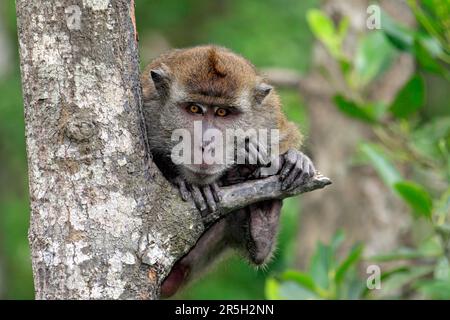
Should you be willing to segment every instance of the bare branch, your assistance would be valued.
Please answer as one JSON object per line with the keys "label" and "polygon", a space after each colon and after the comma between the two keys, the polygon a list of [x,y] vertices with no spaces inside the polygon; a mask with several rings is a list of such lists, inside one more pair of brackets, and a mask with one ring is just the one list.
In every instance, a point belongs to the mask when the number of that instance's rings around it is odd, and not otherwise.
{"label": "bare branch", "polygon": [[300,74],[294,70],[281,68],[266,68],[261,70],[262,72],[272,85],[279,87],[284,87],[297,89],[302,79]]}
{"label": "bare branch", "polygon": [[222,189],[222,200],[216,213],[209,215],[205,221],[205,225],[209,225],[221,217],[231,212],[255,203],[272,199],[282,199],[323,188],[332,183],[330,179],[318,173],[315,177],[303,184],[291,190],[281,191],[281,182],[278,175],[262,179],[250,181],[223,188]]}

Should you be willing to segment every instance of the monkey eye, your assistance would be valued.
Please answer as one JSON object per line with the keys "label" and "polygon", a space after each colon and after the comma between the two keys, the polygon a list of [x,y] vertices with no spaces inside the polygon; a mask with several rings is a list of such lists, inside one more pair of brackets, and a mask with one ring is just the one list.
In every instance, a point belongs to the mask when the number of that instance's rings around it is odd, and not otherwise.
{"label": "monkey eye", "polygon": [[226,109],[222,108],[218,108],[216,111],[216,115],[220,117],[224,117],[229,114],[229,111]]}
{"label": "monkey eye", "polygon": [[202,114],[203,112],[203,111],[198,105],[194,104],[190,104],[187,108],[187,109],[190,113],[197,114]]}

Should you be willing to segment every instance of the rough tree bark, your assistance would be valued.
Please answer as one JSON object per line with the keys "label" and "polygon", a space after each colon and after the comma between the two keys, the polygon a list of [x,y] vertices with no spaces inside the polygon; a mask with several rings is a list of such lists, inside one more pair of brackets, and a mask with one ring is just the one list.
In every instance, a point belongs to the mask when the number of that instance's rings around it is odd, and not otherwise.
{"label": "rough tree bark", "polygon": [[[31,207],[31,224],[29,234],[37,299],[154,299],[159,297],[159,286],[175,261],[186,253],[195,243],[204,230],[204,222],[193,203],[181,201],[177,191],[161,175],[148,156],[145,130],[143,124],[134,15],[134,3],[126,0],[73,0],[47,1],[17,0],[17,10],[25,116]],[[290,193],[281,193],[276,179],[272,178],[230,187],[224,190],[224,201],[216,214],[216,218],[241,206],[272,197],[280,198],[322,187],[330,183],[327,178],[318,176],[311,182]]]}

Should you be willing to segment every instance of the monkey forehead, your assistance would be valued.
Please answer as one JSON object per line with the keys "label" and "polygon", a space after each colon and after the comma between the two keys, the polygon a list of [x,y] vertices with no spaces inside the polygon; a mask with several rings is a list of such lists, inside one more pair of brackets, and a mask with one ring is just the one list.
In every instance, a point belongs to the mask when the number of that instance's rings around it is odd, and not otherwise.
{"label": "monkey forehead", "polygon": [[255,85],[257,77],[257,72],[253,65],[248,61],[242,57],[224,48],[213,46],[203,46],[183,50],[174,56],[169,63],[171,66],[177,80],[189,93],[212,97],[219,97],[227,99],[236,98],[240,91],[247,86],[249,88]]}
{"label": "monkey forehead", "polygon": [[231,106],[240,106],[239,104],[240,100],[233,97],[214,96],[202,94],[202,93],[191,92],[187,92],[184,96],[182,100],[186,102],[186,101],[199,103],[199,104],[207,106],[213,106],[218,107],[222,106],[226,107]]}

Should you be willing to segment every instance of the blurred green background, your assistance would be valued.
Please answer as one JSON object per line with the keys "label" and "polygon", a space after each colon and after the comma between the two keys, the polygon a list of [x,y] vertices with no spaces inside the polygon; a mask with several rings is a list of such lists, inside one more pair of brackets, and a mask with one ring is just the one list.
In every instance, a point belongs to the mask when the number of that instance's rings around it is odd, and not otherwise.
{"label": "blurred green background", "polygon": [[[270,67],[285,68],[305,76],[313,66],[313,45],[319,41],[329,54],[329,59],[337,62],[348,90],[333,97],[336,107],[347,117],[368,127],[376,133],[386,129],[413,143],[413,153],[403,145],[394,147],[382,139],[362,142],[360,151],[367,166],[374,168],[394,193],[407,204],[414,217],[412,224],[428,225],[427,236],[405,248],[376,257],[374,261],[399,261],[382,278],[391,279],[395,288],[408,286],[408,290],[386,292],[384,297],[409,298],[411,289],[418,292],[413,297],[436,298],[450,298],[450,277],[448,265],[450,230],[448,219],[450,203],[449,181],[450,177],[450,123],[449,56],[450,22],[448,1],[426,1],[418,8],[413,1],[407,2],[417,22],[415,27],[410,29],[385,16],[387,29],[361,36],[359,51],[349,54],[341,49],[347,35],[348,19],[331,17],[319,10],[323,4],[317,0],[229,0],[167,0],[152,1],[136,0],[136,14],[141,50],[141,64],[146,64],[156,55],[170,48],[212,43],[225,46],[245,56],[260,68]],[[279,245],[275,257],[266,268],[256,270],[237,257],[229,258],[177,297],[190,299],[371,298],[361,274],[361,264],[365,262],[362,244],[356,244],[346,253],[339,249],[347,230],[338,231],[330,244],[318,244],[307,270],[300,271],[295,264],[295,250],[301,210],[300,199],[292,198],[284,203]],[[33,286],[27,236],[29,209],[23,115],[14,3],[9,1],[0,3],[0,58],[7,62],[0,66],[0,185],[0,298],[17,299],[33,299]],[[411,54],[418,70],[400,91],[391,106],[370,99],[366,87],[384,72],[399,53]],[[286,113],[308,136],[309,118],[302,98],[297,89],[279,89]],[[418,172],[432,171],[442,184],[429,186]],[[432,87],[438,90],[428,97],[425,92]],[[421,244],[430,242],[426,252]]]}

